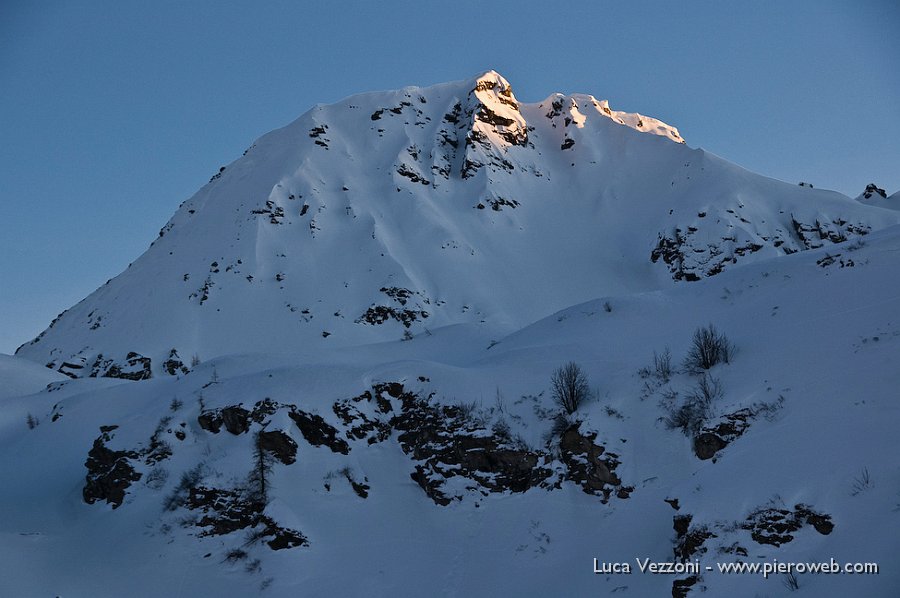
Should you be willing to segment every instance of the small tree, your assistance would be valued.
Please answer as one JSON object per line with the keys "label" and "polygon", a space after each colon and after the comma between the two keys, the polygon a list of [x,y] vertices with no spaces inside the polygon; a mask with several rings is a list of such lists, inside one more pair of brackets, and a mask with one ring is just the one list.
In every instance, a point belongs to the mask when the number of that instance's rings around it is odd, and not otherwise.
{"label": "small tree", "polygon": [[29,429],[33,429],[38,426],[39,422],[37,418],[30,413],[28,413],[26,419],[26,423]]}
{"label": "small tree", "polygon": [[689,371],[696,372],[709,369],[719,363],[729,363],[734,350],[732,345],[724,334],[718,332],[714,326],[711,324],[706,327],[698,328],[693,335],[691,347],[685,360],[685,366]]}
{"label": "small tree", "polygon": [[254,464],[253,468],[248,478],[250,500],[265,505],[268,501],[268,495],[270,483],[269,480],[272,470],[272,458],[264,448],[261,434],[257,432],[254,438],[253,460]]}
{"label": "small tree", "polygon": [[573,362],[569,362],[555,371],[551,377],[552,395],[556,403],[560,405],[568,414],[574,413],[582,403],[586,401],[589,395],[589,387],[587,377],[579,365]]}

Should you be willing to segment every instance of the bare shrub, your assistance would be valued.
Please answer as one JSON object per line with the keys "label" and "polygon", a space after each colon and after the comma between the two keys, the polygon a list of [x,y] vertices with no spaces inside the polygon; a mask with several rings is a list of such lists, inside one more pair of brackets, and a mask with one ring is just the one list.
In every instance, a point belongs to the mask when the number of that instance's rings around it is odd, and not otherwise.
{"label": "bare shrub", "polygon": [[511,440],[511,432],[510,427],[505,418],[502,416],[494,422],[492,426],[492,432],[495,437],[502,441],[507,442]]}
{"label": "bare shrub", "polygon": [[799,581],[795,574],[791,571],[784,575],[783,584],[789,591],[794,591],[798,590],[800,586]]}
{"label": "bare shrub", "polygon": [[872,486],[871,479],[867,467],[864,467],[861,471],[860,475],[854,479],[851,489],[851,496],[856,496],[868,489]]}
{"label": "bare shrub", "polygon": [[462,401],[458,401],[450,405],[451,409],[455,409],[460,419],[467,420],[473,419],[477,413],[478,405],[475,400],[468,402]]}
{"label": "bare shrub", "polygon": [[165,469],[159,466],[150,470],[145,478],[144,483],[152,489],[157,490],[161,489],[165,484],[168,478],[169,472]]}
{"label": "bare shrub", "polygon": [[237,561],[246,559],[248,556],[247,552],[241,549],[230,549],[226,554],[224,561],[226,562],[233,563]]}
{"label": "bare shrub", "polygon": [[168,511],[174,511],[185,503],[189,494],[192,489],[197,487],[203,477],[203,473],[205,466],[203,462],[191,469],[183,472],[179,483],[173,492],[164,500],[164,508]]}
{"label": "bare shrub", "polygon": [[654,351],[653,359],[654,373],[657,379],[664,383],[668,383],[673,373],[671,359],[671,352],[667,346],[662,353],[658,354]]}
{"label": "bare shrub", "polygon": [[574,413],[589,397],[589,387],[587,377],[579,365],[573,362],[569,362],[555,371],[551,378],[552,395],[555,402],[559,405],[569,414]]}
{"label": "bare shrub", "polygon": [[713,402],[723,396],[723,389],[720,380],[704,374],[696,386],[688,392],[683,402],[678,407],[674,408],[664,420],[667,427],[671,429],[679,429],[687,436],[696,436],[707,420],[711,417]]}
{"label": "bare shrub", "polygon": [[684,362],[685,368],[692,372],[697,372],[708,370],[718,363],[729,363],[734,351],[733,346],[724,334],[718,332],[712,324],[705,327],[698,328],[694,333],[690,350]]}

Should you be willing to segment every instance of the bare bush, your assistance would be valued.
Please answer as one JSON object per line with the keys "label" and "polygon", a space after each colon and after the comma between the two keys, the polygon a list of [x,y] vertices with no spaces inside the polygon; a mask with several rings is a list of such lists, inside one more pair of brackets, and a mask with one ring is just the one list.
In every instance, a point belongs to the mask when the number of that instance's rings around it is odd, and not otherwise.
{"label": "bare bush", "polygon": [[248,553],[241,549],[230,549],[226,554],[224,561],[226,562],[233,563],[237,561],[246,559],[248,557]]}
{"label": "bare bush", "polygon": [[161,489],[165,484],[170,473],[164,468],[157,466],[149,471],[144,480],[145,484],[152,489],[157,490]]}
{"label": "bare bush", "polygon": [[713,411],[712,407],[715,400],[720,399],[724,395],[721,383],[718,379],[704,374],[696,386],[688,392],[682,404],[672,410],[665,420],[666,426],[671,429],[680,429],[686,436],[696,436],[705,423],[711,416]]}
{"label": "bare bush", "polygon": [[868,489],[872,486],[870,475],[866,466],[861,471],[860,476],[855,478],[851,487],[851,496],[856,496]]}
{"label": "bare bush", "polygon": [[671,361],[671,352],[667,346],[661,354],[657,354],[654,350],[653,362],[654,366],[654,375],[663,383],[668,383],[673,373]]}
{"label": "bare bush", "polygon": [[192,489],[196,488],[202,479],[205,466],[203,462],[191,469],[183,472],[179,483],[172,493],[164,501],[164,509],[168,511],[173,511],[177,509],[185,503],[189,494]]}
{"label": "bare bush", "polygon": [[587,377],[579,365],[573,362],[569,362],[555,371],[551,378],[552,395],[555,402],[559,405],[569,414],[574,413],[589,397],[589,387]]}
{"label": "bare bush", "polygon": [[718,332],[714,326],[711,324],[706,327],[698,328],[694,333],[690,350],[684,362],[686,369],[692,372],[697,372],[708,370],[718,363],[729,363],[734,351],[733,346],[724,334]]}
{"label": "bare bush", "polygon": [[494,422],[492,426],[492,434],[502,442],[508,442],[512,439],[510,427],[505,418],[502,416]]}
{"label": "bare bush", "polygon": [[784,575],[783,584],[788,590],[792,592],[798,590],[800,586],[799,581],[795,574],[791,571]]}
{"label": "bare bush", "polygon": [[661,354],[654,351],[653,356],[653,360],[650,365],[640,368],[637,373],[644,380],[641,392],[641,400],[648,398],[670,382],[675,372],[672,366],[672,358],[670,350],[667,346]]}

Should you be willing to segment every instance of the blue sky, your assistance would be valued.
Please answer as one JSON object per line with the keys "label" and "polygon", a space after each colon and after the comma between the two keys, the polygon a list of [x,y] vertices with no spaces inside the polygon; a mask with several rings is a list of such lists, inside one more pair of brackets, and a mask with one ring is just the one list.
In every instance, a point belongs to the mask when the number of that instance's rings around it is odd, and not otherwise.
{"label": "blue sky", "polygon": [[723,2],[719,1],[547,2],[219,2],[69,2],[4,0],[0,6],[0,350],[8,353],[44,329],[53,317],[120,272],[146,248],[177,207],[263,133],[286,124],[313,106],[360,92],[463,79],[492,67],[507,77],[520,101],[538,101],[556,91],[590,93],[619,109],[653,116],[678,127],[686,141],[759,173],[792,182],[805,181],[855,196],[871,181],[893,192],[900,188],[900,4],[893,0]]}

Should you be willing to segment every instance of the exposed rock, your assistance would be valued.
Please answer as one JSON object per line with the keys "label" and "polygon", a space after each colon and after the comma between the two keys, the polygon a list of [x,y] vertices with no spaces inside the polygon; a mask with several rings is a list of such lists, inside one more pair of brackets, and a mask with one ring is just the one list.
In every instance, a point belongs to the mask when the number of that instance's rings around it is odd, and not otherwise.
{"label": "exposed rock", "polygon": [[[386,440],[391,435],[391,427],[387,422],[371,419],[364,414],[353,402],[358,400],[365,395],[352,399],[335,402],[333,406],[334,413],[339,417],[346,428],[347,439],[356,440],[368,439],[368,443],[372,444]],[[368,395],[371,401],[371,393],[367,391]]]}
{"label": "exposed rock", "polygon": [[83,498],[86,503],[92,504],[98,500],[105,500],[115,508],[119,507],[124,499],[126,490],[132,483],[141,479],[142,474],[136,471],[129,461],[139,459],[139,454],[134,451],[114,451],[104,445],[113,437],[109,434],[118,426],[102,426],[100,436],[95,440],[85,463],[88,472],[83,490]]}
{"label": "exposed rock", "polygon": [[[370,487],[368,484],[361,482],[357,482],[353,477],[349,469],[345,469],[343,473],[347,480],[350,484],[356,494],[361,498],[367,498]],[[368,482],[368,478],[365,478],[364,482]]]}
{"label": "exposed rock", "polygon": [[633,487],[623,485],[614,471],[619,464],[618,456],[607,452],[603,446],[595,444],[596,434],[592,433],[583,436],[579,431],[580,423],[576,423],[569,426],[563,433],[560,439],[560,448],[561,458],[568,468],[565,478],[580,485],[586,493],[602,496],[605,503],[614,491],[619,498],[626,498],[633,491]]}
{"label": "exposed rock", "polygon": [[82,377],[84,369],[87,363],[87,359],[79,354],[63,361],[57,368],[54,363],[49,364],[48,367],[55,367],[57,371],[71,378],[76,379]]}
{"label": "exposed rock", "polygon": [[334,452],[345,454],[349,454],[350,448],[346,441],[338,437],[338,431],[324,420],[321,416],[304,412],[300,410],[293,410],[289,412],[289,416],[297,425],[305,439],[309,443],[314,446],[326,446]]}
{"label": "exposed rock", "polygon": [[219,432],[223,422],[222,421],[221,415],[219,410],[213,410],[211,411],[203,411],[198,417],[198,423],[202,429],[216,434]]}
{"label": "exposed rock", "polygon": [[723,416],[715,423],[708,424],[701,428],[693,440],[693,449],[698,458],[705,460],[712,458],[718,452],[743,435],[754,420],[762,416],[770,417],[781,405],[784,400],[780,398],[776,401],[769,403],[756,403],[749,407],[745,407]]}
{"label": "exposed rock", "polygon": [[850,223],[841,219],[826,221],[815,220],[813,224],[807,224],[799,221],[792,215],[791,223],[795,233],[802,244],[802,249],[814,249],[822,247],[827,243],[841,243],[851,238],[864,236],[870,232],[871,228],[867,225]]}
{"label": "exposed rock", "polygon": [[411,167],[405,164],[401,164],[397,170],[397,174],[406,178],[410,179],[411,182],[415,183],[419,183],[426,186],[432,184],[429,180],[419,173],[418,173]]}
{"label": "exposed rock", "polygon": [[262,430],[259,434],[259,442],[262,449],[273,455],[284,464],[288,465],[295,462],[298,446],[292,438],[282,431],[277,430],[271,431]]}
{"label": "exposed rock", "polygon": [[493,211],[501,211],[503,207],[507,207],[514,209],[520,205],[517,200],[512,200],[501,197],[494,198],[488,198],[474,206],[478,209],[485,209],[485,202],[490,206]]}
{"label": "exposed rock", "polygon": [[846,259],[842,258],[840,253],[832,255],[830,253],[816,261],[817,265],[823,268],[829,267],[838,263],[839,268],[852,267],[856,265],[853,259],[848,258]]}
{"label": "exposed rock", "polygon": [[251,210],[251,213],[255,215],[265,215],[269,217],[269,222],[272,224],[282,224],[285,216],[284,208],[275,204],[274,200],[266,200],[264,208],[259,208]]}
{"label": "exposed rock", "polygon": [[686,598],[691,588],[699,582],[700,578],[696,575],[692,575],[682,579],[673,580],[672,593],[673,598]]}
{"label": "exposed rock", "polygon": [[162,439],[162,435],[167,432],[171,433],[172,430],[168,427],[172,417],[166,416],[159,423],[156,429],[152,435],[148,447],[142,452],[145,462],[149,465],[153,465],[170,457],[173,454],[170,445]]}
{"label": "exposed rock", "polygon": [[702,460],[707,460],[711,458],[720,450],[727,446],[728,443],[722,438],[716,434],[711,432],[703,432],[694,438],[693,445],[694,451],[698,458]]}
{"label": "exposed rock", "polygon": [[203,429],[217,434],[224,423],[225,429],[233,434],[238,435],[248,431],[251,422],[262,424],[279,409],[284,406],[268,398],[256,402],[252,410],[248,410],[239,405],[233,405],[221,409],[205,410],[198,417],[198,423]]}
{"label": "exposed rock", "polygon": [[266,526],[267,535],[272,535],[272,539],[266,542],[272,550],[280,550],[309,545],[308,539],[299,532],[299,531],[275,525],[274,521],[267,517],[263,517],[263,522]]}
{"label": "exposed rock", "polygon": [[206,528],[199,536],[225,535],[244,529],[262,527],[252,535],[260,540],[271,536],[267,543],[271,549],[276,550],[309,545],[307,540],[299,531],[279,526],[272,518],[262,514],[264,504],[245,498],[240,491],[203,487],[192,488],[187,503],[188,509],[201,511],[205,514],[197,523],[198,527]]}
{"label": "exposed rock", "polygon": [[883,189],[876,186],[878,185],[871,183],[866,186],[863,196],[866,199],[870,199],[874,195],[878,195],[881,197],[886,199],[887,197],[886,191]]}
{"label": "exposed rock", "polygon": [[219,535],[226,534],[255,525],[258,521],[263,505],[242,497],[242,493],[235,490],[230,490],[202,487],[190,488],[187,506],[190,510],[202,510],[206,515],[199,520],[197,526],[209,528],[201,533],[200,536]]}
{"label": "exposed rock", "polygon": [[395,382],[389,383],[379,383],[373,385],[373,389],[378,411],[383,414],[387,414],[393,410],[391,403],[384,395],[385,393],[390,397],[403,401],[415,396],[411,393],[405,393],[403,385]]}
{"label": "exposed rock", "polygon": [[686,514],[684,515],[677,515],[673,517],[673,526],[676,532],[676,541],[674,549],[674,556],[682,562],[692,561],[696,555],[705,553],[706,549],[703,545],[708,539],[718,537],[705,526],[691,526],[692,519],[692,515]]}
{"label": "exposed rock", "polygon": [[226,430],[234,435],[238,435],[248,431],[250,422],[250,412],[239,406],[224,407],[221,411],[221,418]]}
{"label": "exposed rock", "polygon": [[130,352],[126,355],[125,364],[113,363],[102,376],[104,377],[124,379],[138,381],[152,378],[151,363],[151,359],[143,356],[135,352]]}
{"label": "exposed rock", "polygon": [[838,243],[868,234],[872,228],[864,223],[851,223],[842,219],[812,219],[812,223],[800,220],[798,216],[785,217],[783,223],[773,223],[766,226],[753,222],[739,213],[741,207],[733,209],[729,208],[709,219],[706,212],[698,213],[698,219],[691,224],[675,226],[665,233],[659,233],[656,246],[651,250],[650,259],[654,263],[660,260],[668,266],[674,280],[694,281],[718,274],[739,261],[741,257],[755,253],[767,247],[773,248],[784,254],[821,247],[828,243]]}
{"label": "exposed rock", "polygon": [[[263,424],[268,418],[281,408],[286,406],[280,404],[267,397],[256,403],[250,413],[249,419],[259,424]],[[287,406],[290,408],[294,406]]]}
{"label": "exposed rock", "polygon": [[168,358],[163,364],[164,371],[170,375],[176,375],[179,373],[186,374],[190,371],[181,360],[175,348],[171,348]]}
{"label": "exposed rock", "polygon": [[400,287],[383,287],[378,290],[383,293],[398,303],[402,306],[405,306],[410,299],[417,293],[408,289]]}
{"label": "exposed rock", "polygon": [[793,511],[781,508],[765,508],[755,511],[749,515],[741,527],[751,532],[752,539],[757,543],[778,546],[793,540],[793,534],[799,530],[805,525],[811,525],[822,535],[829,535],[834,527],[830,515],[821,514],[814,511],[808,506],[803,504],[797,504]]}
{"label": "exposed rock", "polygon": [[538,453],[515,447],[506,441],[490,435],[485,428],[472,421],[457,406],[436,406],[411,394],[401,395],[402,412],[391,420],[392,426],[400,432],[398,439],[403,451],[419,462],[411,476],[436,504],[446,505],[459,496],[449,496],[443,484],[449,478],[460,476],[475,482],[474,488],[487,492],[522,492],[541,483],[552,474],[547,457]]}
{"label": "exposed rock", "polygon": [[374,325],[380,325],[391,319],[400,322],[405,328],[409,328],[416,320],[429,318],[430,314],[423,310],[413,310],[405,309],[399,310],[389,306],[377,305],[373,305],[354,322],[358,323],[362,323]]}

